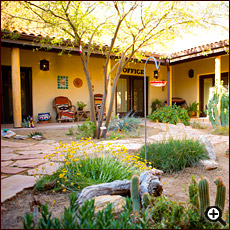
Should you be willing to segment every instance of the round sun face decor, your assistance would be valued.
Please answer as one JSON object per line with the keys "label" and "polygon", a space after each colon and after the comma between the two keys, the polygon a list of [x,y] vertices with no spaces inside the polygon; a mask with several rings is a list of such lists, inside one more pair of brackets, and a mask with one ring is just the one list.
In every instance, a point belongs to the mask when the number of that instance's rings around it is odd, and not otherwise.
{"label": "round sun face decor", "polygon": [[83,85],[83,81],[79,78],[75,78],[77,79],[74,79],[73,83],[75,87],[79,88]]}

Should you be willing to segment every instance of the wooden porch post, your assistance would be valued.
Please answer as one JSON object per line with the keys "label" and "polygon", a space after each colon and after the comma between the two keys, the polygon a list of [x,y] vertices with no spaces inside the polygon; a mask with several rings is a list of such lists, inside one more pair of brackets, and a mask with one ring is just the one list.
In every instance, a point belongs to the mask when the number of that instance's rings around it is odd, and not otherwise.
{"label": "wooden porch post", "polygon": [[21,101],[21,86],[20,67],[20,55],[19,48],[12,48],[11,55],[12,76],[12,88],[13,114],[14,127],[17,128],[23,127],[21,126],[22,120]]}
{"label": "wooden porch post", "polygon": [[[111,74],[110,77],[108,85],[107,97],[106,104],[106,115],[108,112],[109,105],[111,94],[111,90],[112,86],[111,81],[112,83],[111,78]],[[111,59],[109,59],[108,68],[107,67],[107,72],[108,74],[111,70]]]}
{"label": "wooden porch post", "polygon": [[168,101],[168,106],[172,106],[172,66],[169,66],[169,61],[168,59],[166,60],[167,64],[168,78],[168,96],[167,103]]}
{"label": "wooden porch post", "polygon": [[[220,89],[221,73],[221,56],[217,56],[215,59],[215,84],[217,87],[217,94],[221,95],[220,94]],[[218,103],[218,112],[220,115],[220,103]]]}

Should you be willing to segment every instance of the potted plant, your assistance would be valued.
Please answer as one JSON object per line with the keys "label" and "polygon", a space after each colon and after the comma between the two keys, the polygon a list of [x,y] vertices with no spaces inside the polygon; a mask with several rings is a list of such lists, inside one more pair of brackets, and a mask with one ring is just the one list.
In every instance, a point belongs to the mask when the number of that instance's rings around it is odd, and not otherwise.
{"label": "potted plant", "polygon": [[198,104],[195,100],[192,104],[189,104],[189,105],[186,109],[190,118],[195,118],[198,113],[198,116],[201,112],[198,108],[199,102]]}
{"label": "potted plant", "polygon": [[88,105],[81,101],[79,101],[77,102],[78,110],[83,110],[84,107]]}

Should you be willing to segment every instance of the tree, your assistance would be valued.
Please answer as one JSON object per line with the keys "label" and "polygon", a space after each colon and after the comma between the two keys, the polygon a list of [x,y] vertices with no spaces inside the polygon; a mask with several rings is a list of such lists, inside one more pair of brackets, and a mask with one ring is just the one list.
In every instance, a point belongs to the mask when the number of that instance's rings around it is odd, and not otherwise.
{"label": "tree", "polygon": [[[114,100],[116,87],[121,73],[126,64],[134,59],[140,61],[143,56],[141,51],[145,50],[151,50],[158,51],[159,47],[163,45],[167,47],[167,40],[173,40],[185,32],[191,32],[193,28],[198,27],[207,28],[211,26],[221,25],[220,19],[223,18],[223,8],[228,10],[227,4],[216,2],[171,1],[146,2],[136,1],[91,2],[81,1],[45,1],[39,2],[31,1],[21,2],[2,2],[2,23],[7,28],[12,29],[12,25],[23,29],[34,27],[44,31],[51,35],[55,34],[59,37],[66,39],[72,39],[66,45],[79,47],[82,64],[87,81],[90,100],[91,119],[96,125],[95,137],[100,138],[101,134],[99,129],[102,125],[105,108],[105,104],[108,96],[108,85],[111,78],[111,72],[115,70],[115,76],[113,80],[113,85],[109,102],[109,106],[105,124],[107,128],[104,132],[107,131],[111,116]],[[104,72],[104,91],[101,109],[97,124],[96,122],[92,86],[89,69],[90,56],[96,49],[101,51],[106,57]],[[63,44],[63,39],[41,39],[40,42],[52,44]],[[116,62],[112,67],[109,73],[108,68],[109,61],[112,57],[116,57]],[[102,44],[110,38],[110,44],[107,48]]]}

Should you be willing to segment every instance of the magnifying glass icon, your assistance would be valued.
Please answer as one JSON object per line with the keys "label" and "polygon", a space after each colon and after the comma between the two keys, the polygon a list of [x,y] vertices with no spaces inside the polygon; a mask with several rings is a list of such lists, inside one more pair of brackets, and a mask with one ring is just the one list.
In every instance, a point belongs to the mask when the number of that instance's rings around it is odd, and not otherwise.
{"label": "magnifying glass icon", "polygon": [[222,210],[217,206],[208,206],[205,212],[205,216],[208,220],[212,222],[216,222],[218,221],[224,226],[226,226],[226,222],[222,219]]}

